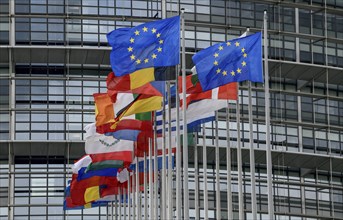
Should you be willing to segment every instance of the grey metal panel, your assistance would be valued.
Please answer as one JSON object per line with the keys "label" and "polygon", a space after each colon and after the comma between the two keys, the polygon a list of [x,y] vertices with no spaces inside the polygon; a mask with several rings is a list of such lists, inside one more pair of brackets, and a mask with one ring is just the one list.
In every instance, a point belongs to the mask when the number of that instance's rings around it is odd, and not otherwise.
{"label": "grey metal panel", "polygon": [[73,142],[69,143],[69,158],[78,158],[78,159],[82,157],[84,154],[85,156],[85,146],[84,142]]}
{"label": "grey metal panel", "polygon": [[8,64],[9,62],[9,49],[7,48],[0,48],[0,64],[3,63]]}
{"label": "grey metal panel", "polygon": [[31,59],[31,54],[30,49],[24,48],[17,48],[13,49],[13,61],[16,63],[26,63],[30,61]]}
{"label": "grey metal panel", "polygon": [[[13,143],[12,148],[12,152],[14,156],[29,156],[31,152],[31,143],[27,142],[21,142],[19,143]],[[45,145],[43,142],[42,145]],[[37,153],[39,153],[38,151]]]}
{"label": "grey metal panel", "polygon": [[112,51],[108,50],[105,50],[103,56],[102,64],[105,65],[110,65],[110,52]]}
{"label": "grey metal panel", "polygon": [[44,146],[47,147],[47,151],[48,155],[65,156],[67,151],[67,144],[65,143],[60,143],[57,142],[53,143],[48,143],[48,146]]}
{"label": "grey metal panel", "polygon": [[[328,171],[332,168],[332,172],[342,172],[343,168],[343,157],[331,157],[327,155],[323,155],[306,153],[295,152],[277,151],[273,150],[272,153],[273,166],[286,166],[296,168],[312,169],[310,170],[316,169]],[[255,164],[266,164],[266,157],[265,150],[259,149],[255,149]],[[245,148],[242,148],[242,155],[244,164],[249,164],[249,149]],[[232,154],[236,156],[236,149],[232,149]],[[213,155],[209,158],[209,162],[214,159]],[[333,162],[330,166],[330,159]],[[233,160],[236,161],[236,158]]]}
{"label": "grey metal panel", "polygon": [[[54,46],[15,46],[13,49],[13,57],[15,63],[48,63],[46,62],[63,64],[66,62],[71,64],[102,65],[110,65],[110,48],[106,47],[76,47]],[[332,67],[328,67],[321,65],[294,62],[278,60],[269,60],[269,71],[271,77],[283,77],[293,79],[309,81],[313,79],[317,82],[326,83],[326,71],[328,71],[329,83],[336,84],[343,84],[343,68]],[[5,47],[1,47],[0,50],[1,54],[0,59],[0,63],[8,63],[8,57],[9,49]],[[69,61],[67,54],[70,50]]]}
{"label": "grey metal panel", "polygon": [[[81,142],[65,142],[61,141],[53,142],[42,142],[38,141],[36,142],[32,141],[26,142],[20,142],[17,141],[13,142],[13,154],[16,156],[31,156],[29,155],[36,156],[61,156],[68,157],[68,144],[70,148],[69,156],[72,158],[79,158],[85,154],[84,147],[84,142],[80,141]],[[7,146],[5,145],[9,143],[1,143],[1,146]]]}
{"label": "grey metal panel", "polygon": [[337,70],[329,69],[328,72],[329,74],[328,79],[330,84],[341,84],[339,85],[343,84],[343,70]]}
{"label": "grey metal panel", "polygon": [[54,63],[59,64],[64,63],[66,58],[66,50],[62,49],[48,49],[48,61],[50,64]]}
{"label": "grey metal panel", "polygon": [[104,51],[100,50],[86,50],[85,52],[87,56],[86,57],[86,63],[89,64],[102,64],[102,62],[104,58]]}
{"label": "grey metal panel", "polygon": [[70,54],[69,63],[74,64],[86,64],[86,62],[87,52],[85,50],[75,49],[70,49]]}
{"label": "grey metal panel", "polygon": [[8,160],[8,158],[9,150],[8,152],[9,147],[9,143],[0,143],[0,164],[2,159],[7,160]]}

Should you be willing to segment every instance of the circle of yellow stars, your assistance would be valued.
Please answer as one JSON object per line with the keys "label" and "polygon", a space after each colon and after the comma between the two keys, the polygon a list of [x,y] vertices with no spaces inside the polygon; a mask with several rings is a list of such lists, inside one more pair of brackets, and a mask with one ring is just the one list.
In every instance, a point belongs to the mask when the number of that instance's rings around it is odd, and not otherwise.
{"label": "circle of yellow stars", "polygon": [[[219,67],[215,70],[217,74],[223,74],[221,75],[226,76],[229,74],[233,77],[237,75],[237,74],[241,74],[244,67],[245,68],[247,66],[247,62],[245,60],[248,56],[248,55],[245,48],[243,47],[242,46],[241,51],[243,57],[243,61],[241,62],[241,66],[240,66],[236,69],[224,70],[226,69],[220,69]],[[213,54],[214,58],[213,66],[217,66],[219,65],[218,59],[220,54],[220,51],[223,51],[225,46],[221,45],[217,48],[219,49]],[[239,47],[240,47],[240,42],[236,41],[233,45],[232,44],[231,42],[227,42],[225,43],[226,47],[232,47],[230,46]]]}
{"label": "circle of yellow stars", "polygon": [[[152,62],[156,59],[158,58],[159,54],[163,52],[163,50],[162,46],[164,42],[164,41],[161,37],[161,33],[157,31],[158,30],[154,28],[150,29],[149,28],[144,26],[143,28],[135,30],[134,33],[134,37],[132,37],[129,39],[130,45],[127,49],[127,51],[131,54],[130,57],[131,61],[135,63],[136,65],[143,64],[147,64]],[[154,52],[147,57],[143,59],[136,57],[134,49],[135,39],[142,35],[143,33],[149,34],[149,33],[156,37],[158,46]]]}

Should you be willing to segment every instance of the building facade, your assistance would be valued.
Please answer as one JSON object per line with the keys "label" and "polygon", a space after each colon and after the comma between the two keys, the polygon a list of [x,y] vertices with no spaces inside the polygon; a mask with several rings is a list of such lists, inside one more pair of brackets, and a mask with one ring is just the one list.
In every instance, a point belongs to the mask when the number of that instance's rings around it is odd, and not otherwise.
{"label": "building facade", "polygon": [[[271,125],[266,127],[264,84],[252,84],[252,133],[255,158],[256,200],[258,219],[268,219],[266,145],[268,140],[272,148],[274,219],[343,219],[343,4],[343,0],[285,0],[281,1],[263,0],[240,1],[236,0],[168,0],[164,1],[86,0],[0,0],[0,206],[0,219],[107,219],[111,210],[107,207],[70,211],[63,211],[64,190],[71,175],[70,165],[84,154],[83,127],[94,121],[94,105],[92,93],[107,91],[105,79],[110,69],[109,60],[110,48],[107,43],[106,34],[114,29],[133,26],[160,18],[165,7],[168,17],[178,15],[181,8],[185,8],[185,22],[186,64],[188,72],[192,67],[191,56],[198,51],[216,43],[236,38],[249,28],[251,32],[263,31],[263,10],[268,11],[268,49]],[[236,102],[230,102],[229,108],[218,112],[216,121],[209,123],[193,136],[197,139],[195,146],[189,146],[189,175],[190,217],[203,219],[206,210],[210,219],[228,219],[227,170],[231,170],[230,183],[233,218],[238,219],[239,209],[237,163],[237,144],[241,144],[244,217],[252,220],[250,157],[250,133],[248,103],[249,96],[247,83],[240,83],[238,109]],[[271,139],[266,139],[267,127],[271,132]],[[207,189],[208,203],[204,203],[205,188]],[[219,180],[215,175],[219,159]],[[215,149],[219,150],[220,158],[216,158]],[[238,110],[240,120],[237,124]],[[204,170],[204,151],[206,158]]]}

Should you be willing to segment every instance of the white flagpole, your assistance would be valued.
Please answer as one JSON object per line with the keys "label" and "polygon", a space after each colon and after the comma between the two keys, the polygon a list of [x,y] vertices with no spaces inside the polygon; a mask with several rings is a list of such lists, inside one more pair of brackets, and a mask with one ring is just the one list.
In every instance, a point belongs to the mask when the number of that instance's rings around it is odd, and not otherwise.
{"label": "white flagpole", "polygon": [[181,186],[182,188],[181,181],[182,183],[181,176],[181,153],[180,132],[180,113],[178,109],[180,109],[179,87],[179,82],[178,75],[180,68],[179,64],[176,68],[177,68],[176,75],[176,104],[175,108],[177,109],[176,114],[176,219],[181,219],[182,217],[182,203]]}
{"label": "white flagpole", "polygon": [[[166,105],[165,96],[163,100],[162,123],[162,165],[160,173],[161,177],[161,183],[160,193],[161,191],[160,200],[161,206],[160,211],[161,215],[161,219],[166,219],[166,199],[167,201],[166,192],[166,188],[167,184],[166,177],[166,123],[165,125],[166,119]],[[167,108],[170,108],[170,103],[168,103],[169,107]]]}
{"label": "white flagpole", "polygon": [[[243,194],[243,187],[242,168],[242,164],[241,145],[241,140],[240,135],[241,137],[240,130],[240,111],[239,96],[238,94],[238,99],[236,103],[236,112],[237,132],[237,157],[238,177],[238,193],[239,213],[239,219],[245,219],[244,216],[244,212],[243,199],[244,201]],[[237,88],[239,92],[239,84],[237,84]]]}
{"label": "white flagpole", "polygon": [[118,217],[118,211],[117,207],[118,203],[116,202],[116,198],[115,200],[111,202],[112,210],[112,214],[113,212],[112,217],[111,219],[114,220],[112,219],[117,219]]}
{"label": "white flagpole", "polygon": [[168,88],[167,86],[168,92],[167,90],[168,96],[168,120],[167,118],[168,124],[168,145],[167,143],[168,149],[168,185],[167,189],[168,191],[167,195],[168,199],[168,208],[167,217],[168,219],[172,219],[173,217],[173,196],[172,181],[173,177],[172,168],[172,157],[171,134],[171,128],[172,130],[171,121],[171,99],[170,82],[168,82]]}
{"label": "white flagpole", "polygon": [[[156,132],[156,123],[155,125],[154,141],[154,169],[153,167],[154,175],[154,205],[153,209],[154,211],[154,215],[153,219],[159,219],[158,212],[159,214],[158,210],[160,209],[158,201],[159,200],[158,183],[158,154],[158,150]],[[156,114],[154,117],[155,120],[154,121],[156,122]]]}
{"label": "white flagpole", "polygon": [[153,171],[152,166],[153,168],[152,155],[152,141],[154,140],[149,139],[149,162],[148,166],[149,170],[149,219],[152,219],[153,217]]}
{"label": "white flagpole", "polygon": [[189,199],[188,178],[188,148],[187,131],[187,127],[186,106],[186,67],[185,46],[185,21],[184,14],[185,10],[181,8],[181,16],[182,48],[182,60],[181,64],[182,74],[182,94],[184,102],[183,109],[183,163],[183,182],[184,194],[183,192],[184,200],[184,214],[183,218],[185,219],[189,219]]}
{"label": "white flagpole", "polygon": [[266,151],[267,173],[267,178],[268,200],[268,213],[269,219],[273,219],[274,217],[274,203],[273,199],[272,172],[272,158],[271,154],[270,135],[270,103],[269,82],[269,77],[268,56],[268,43],[267,22],[267,12],[265,9],[264,14],[264,61],[265,83],[265,109],[266,131]]}
{"label": "white flagpole", "polygon": [[216,180],[216,185],[215,189],[216,193],[216,219],[219,220],[221,219],[221,211],[220,192],[220,178],[219,174],[220,170],[219,149],[219,145],[218,128],[218,112],[216,112],[215,117],[216,118],[215,123],[215,154],[216,172],[215,176]]}
{"label": "white flagpole", "polygon": [[[135,196],[136,192],[135,188],[136,184],[136,173],[133,173],[132,180],[132,216],[133,214],[132,219],[136,219],[136,204],[137,206],[136,199],[136,194]],[[135,162],[138,163],[138,158],[136,156],[137,161]],[[136,170],[135,172],[137,172],[137,168]],[[137,165],[135,166],[137,167]]]}
{"label": "white flagpole", "polygon": [[124,200],[123,202],[124,208],[123,212],[124,220],[128,219],[127,218],[127,213],[128,197],[128,191],[124,188],[122,189],[123,195],[123,200]]}
{"label": "white flagpole", "polygon": [[[196,144],[195,143],[194,150],[194,159],[195,177],[195,219],[200,219],[200,215],[199,206],[200,208],[199,199],[199,171],[198,154],[198,148]],[[196,136],[196,141],[198,137]],[[195,134],[197,135],[197,133]]]}
{"label": "white flagpole", "polygon": [[136,171],[136,176],[135,181],[136,191],[135,196],[136,194],[136,206],[137,220],[141,220],[142,219],[141,210],[140,192],[139,173],[139,161],[137,156]]}
{"label": "white flagpole", "polygon": [[227,113],[227,118],[226,122],[227,132],[227,147],[226,151],[227,171],[227,205],[228,215],[228,219],[233,219],[232,200],[232,192],[231,187],[232,183],[231,178],[231,150],[230,131],[230,117],[229,102],[228,100]]}
{"label": "white flagpole", "polygon": [[147,180],[148,176],[147,175],[148,171],[147,166],[147,156],[145,151],[144,153],[144,219],[147,220],[148,218],[148,210],[147,205],[148,207],[147,194],[147,188],[148,190],[147,184]]}
{"label": "white flagpole", "polygon": [[206,128],[204,123],[202,127],[203,143],[203,169],[204,187],[204,219],[207,220],[208,218],[208,198],[207,181],[207,155],[206,138]]}
{"label": "white flagpole", "polygon": [[[166,170],[166,144],[165,125],[165,119],[166,121],[165,114],[165,100],[163,99],[164,100],[163,107],[163,115],[162,124],[163,122],[162,131],[162,135],[163,139],[162,144],[162,169],[160,173],[161,177],[161,182],[162,182],[160,190],[160,201],[161,205],[160,210],[161,215],[160,213],[162,219],[166,219],[166,211],[167,195],[167,191],[166,186],[167,188],[167,182],[166,177],[167,179]],[[162,0],[161,5],[162,20],[163,19],[167,18],[166,11],[166,0]],[[155,155],[155,159],[157,160],[157,155]],[[168,103],[169,107],[170,109],[170,103]]]}
{"label": "white flagpole", "polygon": [[254,143],[253,134],[253,121],[252,102],[252,97],[251,86],[251,82],[249,81],[248,93],[249,103],[248,107],[249,121],[249,130],[250,146],[250,163],[251,183],[251,201],[252,213],[252,217],[253,219],[257,219],[257,211],[256,196],[256,192],[255,173],[255,163],[254,146],[253,141]]}
{"label": "white flagpole", "polygon": [[118,191],[117,199],[118,209],[118,214],[119,218],[117,219],[122,219],[122,204],[123,204],[121,200],[121,195],[122,197],[123,192],[121,188],[119,188]]}
{"label": "white flagpole", "polygon": [[113,220],[114,213],[113,200],[110,202],[110,207],[107,208],[110,208],[110,215],[108,215],[108,219]]}
{"label": "white flagpole", "polygon": [[128,219],[130,220],[131,218],[131,207],[132,203],[131,198],[131,175],[129,175],[128,184],[128,190],[127,194],[128,204],[127,202],[128,206]]}

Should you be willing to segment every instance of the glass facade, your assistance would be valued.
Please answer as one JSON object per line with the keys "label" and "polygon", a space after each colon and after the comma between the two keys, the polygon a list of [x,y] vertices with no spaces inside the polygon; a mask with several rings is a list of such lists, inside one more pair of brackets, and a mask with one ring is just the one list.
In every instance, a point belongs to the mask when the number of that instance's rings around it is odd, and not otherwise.
{"label": "glass facade", "polygon": [[[162,15],[162,1],[156,0],[143,1],[107,0],[0,0],[0,219],[106,219],[110,212],[109,207],[105,207],[74,211],[63,211],[64,188],[71,175],[70,164],[83,155],[83,127],[94,121],[94,104],[92,94],[106,91],[106,75],[110,72],[109,57],[110,48],[107,43],[106,34],[114,29],[133,26],[156,19],[160,19]],[[178,15],[181,8],[186,8],[185,19],[186,64],[188,73],[193,65],[190,57],[198,51],[216,43],[238,37],[249,27],[251,32],[261,31],[263,27],[263,11],[268,10],[270,96],[271,126],[265,124],[265,98],[263,84],[252,84],[253,142],[256,158],[255,162],[256,192],[258,219],[268,219],[267,200],[266,142],[270,141],[272,147],[273,167],[273,187],[275,219],[343,219],[343,43],[343,0],[291,0],[277,1],[261,0],[249,1],[227,0],[166,0],[167,17]],[[206,184],[208,192],[209,218],[218,219],[216,209],[220,209],[222,219],[228,218],[227,207],[227,149],[231,151],[232,191],[233,217],[238,219],[237,141],[241,142],[243,157],[244,216],[251,220],[251,177],[249,161],[249,137],[248,83],[241,83],[239,93],[240,121],[237,125],[236,102],[230,102],[228,110],[219,110],[217,122],[207,123],[200,131],[193,134],[197,139],[196,146],[189,147],[190,216],[204,218],[204,189]],[[218,146],[220,153],[220,179],[219,190],[215,174],[215,150]],[[203,148],[205,144],[207,155],[207,170],[203,169]],[[220,191],[220,207],[216,205],[216,191]],[[270,127],[271,139],[266,140],[266,131]],[[240,128],[239,141],[237,131],[238,124]]]}

